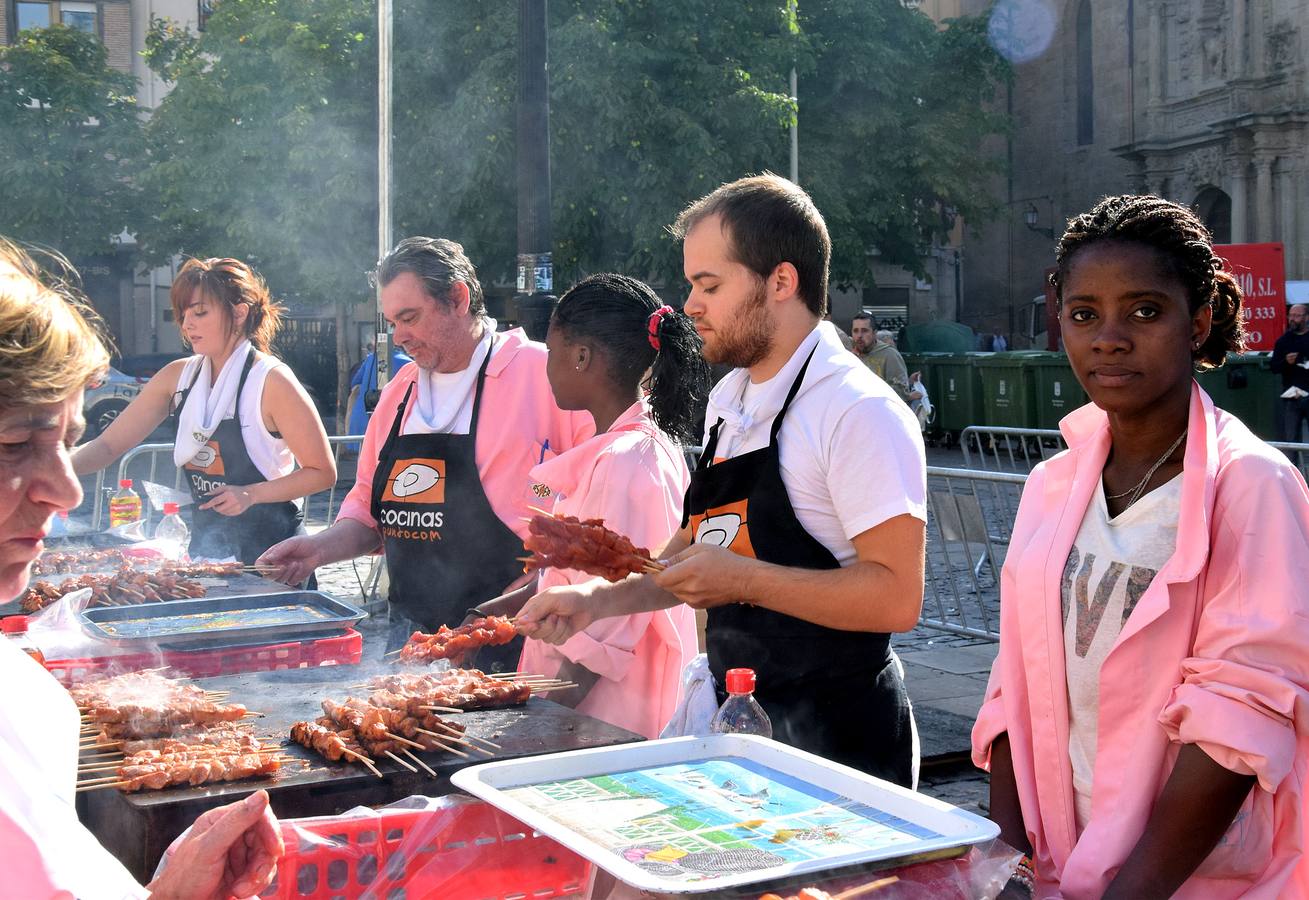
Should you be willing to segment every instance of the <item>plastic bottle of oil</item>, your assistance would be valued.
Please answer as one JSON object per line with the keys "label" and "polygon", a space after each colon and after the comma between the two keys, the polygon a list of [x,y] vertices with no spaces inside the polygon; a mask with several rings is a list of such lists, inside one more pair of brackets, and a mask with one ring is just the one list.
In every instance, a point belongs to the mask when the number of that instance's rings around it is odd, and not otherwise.
{"label": "plastic bottle of oil", "polygon": [[29,655],[37,662],[44,665],[45,660],[41,651],[28,635],[27,631],[28,623],[27,616],[9,616],[0,621],[0,631],[11,644]]}
{"label": "plastic bottle of oil", "polygon": [[119,483],[119,490],[111,497],[109,505],[109,523],[111,528],[132,523],[138,521],[142,518],[142,502],[140,497],[133,489],[133,481],[129,479],[122,479]]}

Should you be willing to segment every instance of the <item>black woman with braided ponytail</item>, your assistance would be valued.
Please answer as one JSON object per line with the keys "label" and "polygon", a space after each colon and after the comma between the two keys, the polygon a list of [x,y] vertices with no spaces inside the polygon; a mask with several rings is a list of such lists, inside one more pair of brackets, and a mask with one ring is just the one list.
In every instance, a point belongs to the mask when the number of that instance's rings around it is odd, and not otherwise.
{"label": "black woman with braided ponytail", "polygon": [[[529,474],[535,505],[557,514],[599,519],[643,548],[662,548],[679,529],[689,474],[682,446],[696,439],[694,421],[708,389],[708,368],[701,354],[701,341],[688,317],[667,305],[642,281],[618,274],[595,274],[577,283],[562,296],[549,327],[547,374],[557,404],[563,410],[586,410],[595,419],[595,437],[552,459],[547,452]],[[530,638],[525,643],[520,669],[576,682],[580,687],[555,694],[551,698],[595,717],[651,738],[656,737],[675,710],[682,670],[698,651],[693,609],[683,606],[599,620],[558,647]],[[479,610],[490,613],[515,613],[534,591],[561,585],[585,586],[592,578],[580,571],[545,569],[534,585]]]}
{"label": "black woman with braided ponytail", "polygon": [[1002,583],[1000,651],[973,735],[974,760],[991,771],[991,813],[1005,840],[1027,853],[1002,897],[1309,897],[1304,818],[1309,744],[1309,494],[1301,473],[1233,416],[1215,407],[1192,375],[1220,365],[1243,343],[1241,290],[1213,250],[1210,234],[1191,210],[1154,196],[1117,196],[1072,219],[1058,245],[1055,283],[1063,341],[1072,368],[1092,401],[1060,422],[1069,450],[1034,469],[1025,486]]}

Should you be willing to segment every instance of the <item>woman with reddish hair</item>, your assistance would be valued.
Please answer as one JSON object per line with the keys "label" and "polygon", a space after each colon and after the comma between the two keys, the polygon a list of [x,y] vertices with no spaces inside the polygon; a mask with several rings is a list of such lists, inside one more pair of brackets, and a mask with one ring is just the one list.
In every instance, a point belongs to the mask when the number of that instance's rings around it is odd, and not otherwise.
{"label": "woman with reddish hair", "polygon": [[103,433],[75,450],[72,463],[79,475],[103,469],[144,439],[168,417],[178,427],[173,460],[185,473],[195,505],[190,553],[193,557],[236,558],[251,565],[264,550],[300,531],[303,519],[302,498],[331,486],[337,475],[324,428],[312,402],[292,371],[268,351],[281,321],[281,308],[273,303],[263,279],[242,261],[228,258],[188,259],[174,279],[169,298],[183,339],[196,355],[164,367]]}

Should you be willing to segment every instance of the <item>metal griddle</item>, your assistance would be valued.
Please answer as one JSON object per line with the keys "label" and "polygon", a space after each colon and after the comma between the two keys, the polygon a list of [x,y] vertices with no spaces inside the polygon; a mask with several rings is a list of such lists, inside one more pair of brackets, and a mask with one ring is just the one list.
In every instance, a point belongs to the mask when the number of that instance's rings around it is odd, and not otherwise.
{"label": "metal griddle", "polygon": [[328,633],[338,633],[365,617],[366,613],[350,604],[318,591],[285,591],[276,593],[212,597],[89,609],[81,614],[84,630],[95,638],[122,645],[132,643],[180,649],[200,649],[206,646],[277,642]]}
{"label": "metal griddle", "polygon": [[285,755],[310,763],[307,769],[288,762],[276,779],[262,779],[125,794],[113,789],[86,792],[78,796],[78,816],[97,838],[142,882],[148,881],[168,844],[206,810],[239,799],[260,788],[269,790],[274,812],[280,817],[336,815],[358,805],[378,806],[416,794],[437,796],[452,792],[449,775],[474,761],[514,758],[639,741],[641,736],[537,697],[522,707],[452,714],[448,717],[466,725],[470,733],[502,745],[493,758],[477,753],[467,760],[447,753],[413,751],[439,775],[434,779],[421,770],[415,775],[384,757],[377,763],[385,778],[379,779],[357,764],[330,764],[313,752],[289,741],[290,725],[299,720],[313,720],[322,714],[320,701],[328,697],[340,701],[348,695],[367,696],[364,690],[349,690],[345,687],[394,668],[373,663],[365,666],[338,666],[253,673],[196,680],[204,689],[232,691],[229,702],[241,703],[264,716],[254,721],[254,732],[265,741],[288,743]]}

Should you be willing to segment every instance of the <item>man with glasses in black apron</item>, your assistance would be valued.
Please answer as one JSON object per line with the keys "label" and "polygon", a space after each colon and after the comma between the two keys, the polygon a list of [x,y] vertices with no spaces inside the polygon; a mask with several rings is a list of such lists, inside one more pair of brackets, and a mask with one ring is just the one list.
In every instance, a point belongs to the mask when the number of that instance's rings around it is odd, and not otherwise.
{"label": "man with glasses in black apron", "polygon": [[926,512],[924,450],[915,417],[900,399],[843,346],[831,325],[823,323],[831,245],[825,224],[807,194],[787,180],[767,174],[726,185],[684,210],[673,229],[684,241],[684,270],[692,289],[684,310],[695,322],[707,360],[736,367],[714,389],[709,402],[705,445],[686,497],[684,526],[661,555],[670,561],[665,572],[609,584],[552,588],[532,599],[517,617],[524,634],[559,642],[597,618],[685,603],[707,610],[708,657],[722,698],[725,669],[740,666],[757,671],[756,698],[770,715],[776,739],[906,786],[916,783],[917,752],[912,713],[888,634],[913,628],[922,603]]}
{"label": "man with glasses in black apron", "polygon": [[[296,583],[318,566],[380,550],[385,554],[390,582],[391,623],[387,649],[399,648],[412,631],[459,625],[470,608],[496,596],[523,579],[523,543],[531,498],[528,472],[534,466],[588,438],[595,427],[587,413],[564,413],[556,407],[545,372],[546,350],[517,329],[497,335],[495,321],[487,316],[475,270],[458,243],[416,236],[403,241],[382,260],[377,271],[384,317],[394,328],[395,341],[413,359],[383,388],[361,448],[356,480],[333,526],[317,535],[293,538],[272,548],[259,559],[287,583]],[[515,669],[522,640],[511,644],[483,650],[477,661],[482,668]]]}

